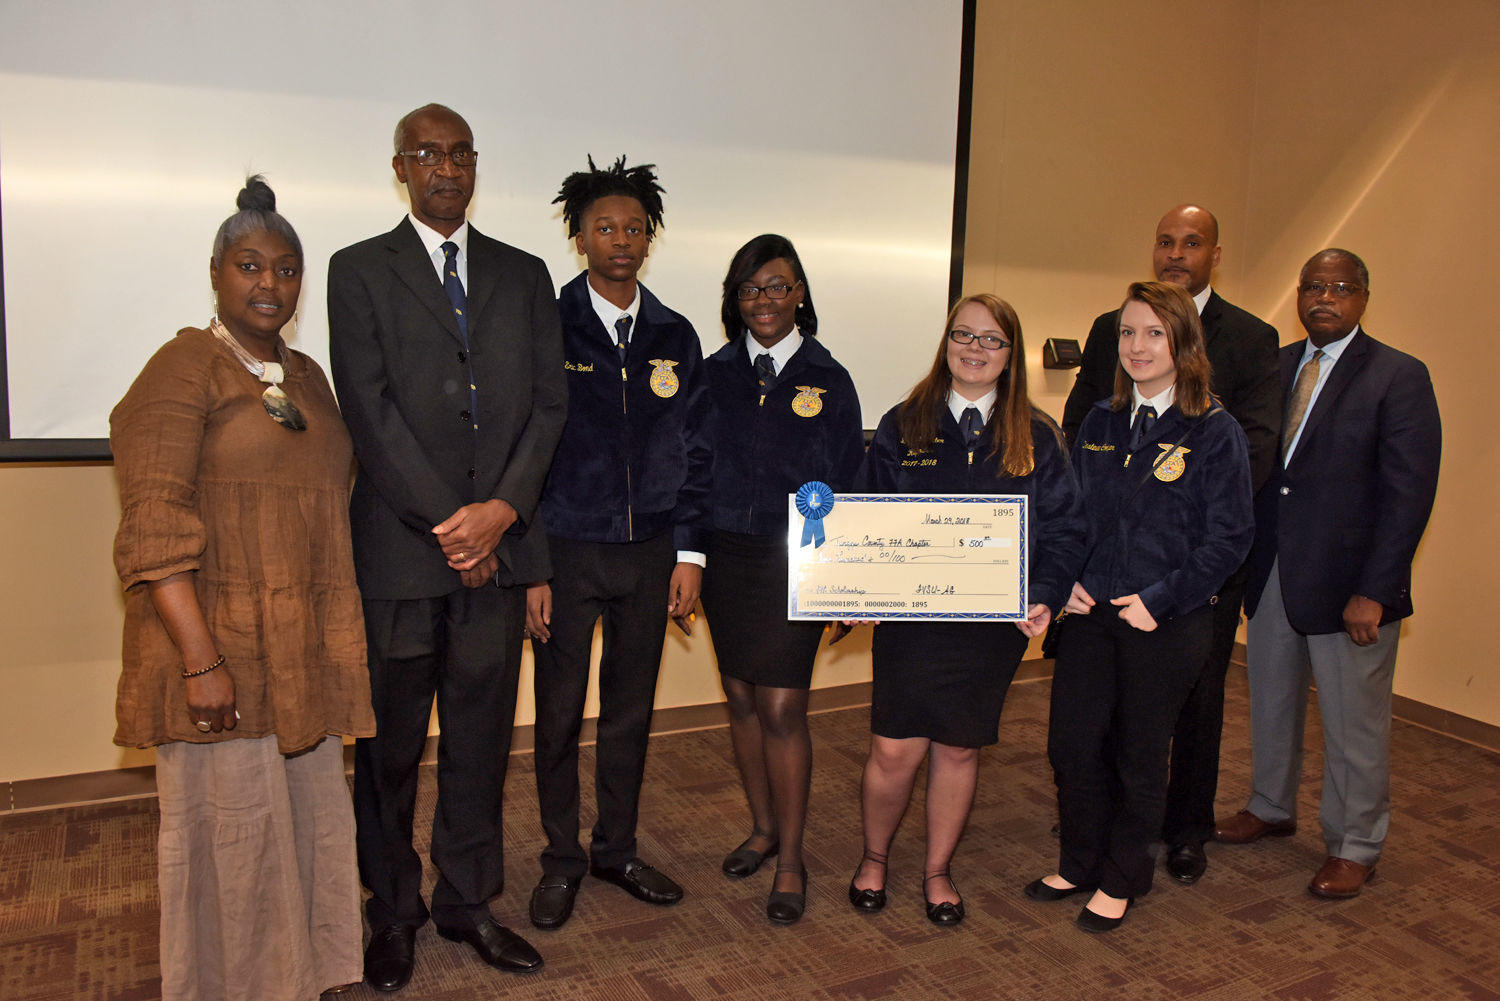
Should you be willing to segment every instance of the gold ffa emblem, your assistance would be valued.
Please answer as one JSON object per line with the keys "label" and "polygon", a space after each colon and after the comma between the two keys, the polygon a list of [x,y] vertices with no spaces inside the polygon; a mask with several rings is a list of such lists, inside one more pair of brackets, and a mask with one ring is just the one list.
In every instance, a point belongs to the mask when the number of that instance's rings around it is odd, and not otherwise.
{"label": "gold ffa emblem", "polygon": [[827,390],[820,388],[805,386],[798,386],[799,393],[793,398],[791,406],[794,412],[801,417],[810,418],[819,414],[824,406],[820,397]]}
{"label": "gold ffa emblem", "polygon": [[1153,470],[1153,474],[1160,482],[1172,482],[1180,478],[1185,471],[1185,456],[1191,449],[1176,447],[1174,452],[1174,446],[1169,444],[1159,444],[1164,453],[1171,452],[1158,462]]}
{"label": "gold ffa emblem", "polygon": [[660,398],[669,398],[675,395],[680,385],[680,381],[673,369],[679,362],[669,360],[653,359],[649,361],[653,368],[649,380],[650,389]]}

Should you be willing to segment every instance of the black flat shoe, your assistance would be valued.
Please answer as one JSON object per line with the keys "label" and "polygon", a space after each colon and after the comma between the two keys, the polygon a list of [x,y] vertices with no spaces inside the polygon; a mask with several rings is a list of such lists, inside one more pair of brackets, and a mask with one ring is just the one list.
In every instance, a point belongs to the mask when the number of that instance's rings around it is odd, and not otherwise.
{"label": "black flat shoe", "polygon": [[1052,902],[1059,901],[1076,894],[1085,892],[1092,893],[1098,888],[1094,886],[1079,885],[1066,889],[1061,889],[1053,887],[1039,878],[1026,886],[1023,891],[1027,897],[1034,900],[1045,902]]}
{"label": "black flat shoe", "polygon": [[773,841],[765,851],[757,851],[748,847],[751,841],[757,836],[758,832],[754,832],[744,843],[727,855],[723,861],[721,868],[725,875],[734,878],[746,878],[758,871],[766,859],[776,856],[779,852],[779,841]]}
{"label": "black flat shoe", "polygon": [[1106,917],[1092,911],[1086,905],[1080,912],[1076,921],[1079,928],[1086,932],[1093,933],[1105,933],[1116,929],[1122,924],[1133,902],[1127,898],[1126,911],[1119,917]]}
{"label": "black flat shoe", "polygon": [[865,913],[874,913],[883,909],[887,899],[884,887],[876,889],[859,889],[854,884],[854,880],[858,878],[859,871],[865,861],[871,861],[885,868],[887,864],[887,856],[867,849],[864,853],[862,860],[848,888],[848,895],[851,905],[856,909]]}
{"label": "black flat shoe", "polygon": [[945,902],[937,903],[925,898],[925,883],[936,878],[947,878],[957,894],[957,889],[947,869],[924,877],[924,898],[927,918],[934,924],[942,926],[951,926],[959,924],[965,917],[965,909],[961,898],[958,902]]}
{"label": "black flat shoe", "polygon": [[780,924],[793,924],[801,918],[805,909],[805,895],[807,884],[807,871],[803,866],[800,871],[803,887],[802,892],[771,891],[766,906],[766,916],[773,922]]}
{"label": "black flat shoe", "polygon": [[414,948],[416,929],[409,925],[396,924],[375,930],[364,954],[364,977],[367,984],[377,991],[386,992],[398,991],[407,985],[412,975],[414,963]]}

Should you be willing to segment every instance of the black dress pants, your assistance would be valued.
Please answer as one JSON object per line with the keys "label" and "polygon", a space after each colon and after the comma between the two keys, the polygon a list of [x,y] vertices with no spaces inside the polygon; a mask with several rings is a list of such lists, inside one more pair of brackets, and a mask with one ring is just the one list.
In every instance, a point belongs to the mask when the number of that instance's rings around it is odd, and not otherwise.
{"label": "black dress pants", "polygon": [[431,858],[440,875],[432,895],[432,917],[440,926],[462,927],[488,916],[487,901],[503,889],[502,798],[515,712],[525,608],[524,589],[487,586],[424,599],[364,601],[372,700],[377,726],[376,737],[356,741],[354,800],[361,881],[373,893],[366,910],[373,929],[395,924],[420,926],[429,916],[420,894],[422,863],[411,843],[418,770],[427,735],[435,695],[440,726],[437,768],[438,797],[432,827]]}
{"label": "black dress pants", "polygon": [[1070,617],[1063,633],[1053,679],[1048,749],[1057,787],[1060,823],[1060,876],[1076,885],[1096,885],[1112,897],[1131,898],[1143,895],[1151,888],[1154,863],[1148,847],[1161,831],[1171,735],[1182,706],[1203,665],[1212,633],[1210,605],[1160,623],[1152,633],[1136,630],[1117,617],[1117,610],[1101,600],[1090,614]]}
{"label": "black dress pants", "polygon": [[[553,568],[551,638],[546,644],[534,642],[536,721],[535,732],[537,789],[542,822],[548,842],[540,858],[547,875],[582,876],[589,860],[601,867],[621,866],[636,856],[636,824],[657,680],[665,635],[669,582],[677,559],[671,531],[636,543],[595,543],[548,536]],[[600,714],[598,718],[594,783],[597,817],[587,858],[579,844],[580,814],[579,737],[587,693],[594,628],[603,616],[603,649],[599,672]]]}
{"label": "black dress pants", "polygon": [[1239,568],[1220,589],[1212,613],[1212,639],[1200,675],[1188,695],[1174,730],[1162,839],[1170,847],[1211,840],[1215,824],[1214,804],[1217,786],[1225,691],[1225,680],[1239,625],[1245,587],[1245,567]]}

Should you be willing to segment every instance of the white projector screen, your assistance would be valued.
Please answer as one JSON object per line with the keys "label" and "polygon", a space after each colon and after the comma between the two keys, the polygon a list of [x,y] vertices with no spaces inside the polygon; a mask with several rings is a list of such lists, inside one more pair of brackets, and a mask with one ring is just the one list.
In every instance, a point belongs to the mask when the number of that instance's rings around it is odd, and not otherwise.
{"label": "white projector screen", "polygon": [[251,7],[153,0],[132,4],[74,2],[0,4],[0,222],[3,226],[4,342],[10,440],[107,438],[107,415],[151,353],[182,326],[203,326],[213,311],[207,268],[211,239],[247,173],[265,172],[308,255],[298,323],[288,340],[326,365],[325,264],[336,249],[393,227],[408,206],[389,166],[395,121],[428,100],[449,104],[469,120],[481,157],[470,217],[478,230],[543,257],[559,286],[582,267],[551,200],[566,173],[620,155],[657,165],[666,193],[665,223],[641,277],[658,296],[695,323],[707,354],[720,346],[719,289],[732,252],[759,232],[782,232],[799,248],[818,307],[821,338],[856,378],[867,428],[924,372],[948,300],[964,4],[959,0],[769,0],[750,6],[671,0],[619,3],[456,0],[440,5],[265,0]]}

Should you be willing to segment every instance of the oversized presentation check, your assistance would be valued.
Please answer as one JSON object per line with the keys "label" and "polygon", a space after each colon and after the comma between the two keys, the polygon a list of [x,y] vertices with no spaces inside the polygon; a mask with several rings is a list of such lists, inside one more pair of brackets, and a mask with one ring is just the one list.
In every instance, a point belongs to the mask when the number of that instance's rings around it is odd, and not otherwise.
{"label": "oversized presentation check", "polygon": [[821,484],[808,484],[789,498],[789,619],[968,620],[1021,620],[1027,616],[1027,497],[995,495],[834,494]]}

